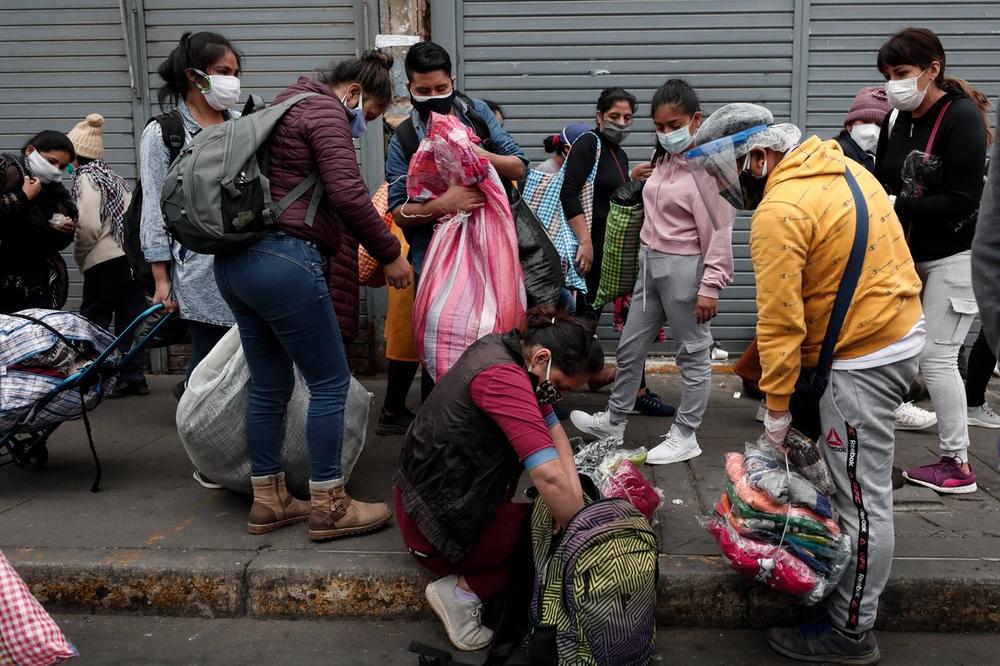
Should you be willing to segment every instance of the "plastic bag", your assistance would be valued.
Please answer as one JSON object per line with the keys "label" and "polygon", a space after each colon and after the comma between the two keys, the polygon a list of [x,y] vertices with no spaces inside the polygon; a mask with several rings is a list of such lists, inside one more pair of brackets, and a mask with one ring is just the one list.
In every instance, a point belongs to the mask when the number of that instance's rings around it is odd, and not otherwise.
{"label": "plastic bag", "polygon": [[752,485],[766,493],[777,502],[810,508],[820,515],[827,518],[833,517],[831,499],[817,490],[815,486],[797,472],[790,470],[785,458],[766,442],[766,438],[761,438],[755,443],[747,443],[745,449],[744,468],[748,479]]}
{"label": "plastic bag", "polygon": [[[194,370],[177,408],[176,421],[182,443],[192,463],[204,475],[231,490],[247,493],[252,491],[250,480],[250,461],[246,438],[246,411],[250,387],[250,376],[237,327],[233,327]],[[306,441],[306,423],[310,392],[297,368],[294,372],[295,385],[287,407],[284,445],[282,451],[282,467],[286,474],[287,487],[298,497],[308,497],[309,457]],[[373,396],[352,376],[344,412],[344,427],[341,462],[342,474],[345,480],[349,478],[366,442]]]}
{"label": "plastic bag", "polygon": [[913,150],[905,157],[901,171],[901,186],[900,195],[909,198],[918,198],[922,196],[928,187],[932,187],[940,181],[942,162],[940,156],[917,150]]}
{"label": "plastic bag", "polygon": [[520,266],[515,226],[506,193],[493,167],[473,150],[474,133],[455,117],[432,114],[429,132],[410,162],[407,183],[408,196],[415,200],[427,200],[443,194],[452,183],[478,187],[485,194],[486,205],[481,209],[444,218],[436,226],[426,255],[413,309],[413,328],[420,358],[436,382],[474,342],[489,334],[509,332],[521,325],[526,305],[523,275]]}
{"label": "plastic bag", "polygon": [[597,470],[607,457],[615,451],[621,444],[621,440],[614,438],[607,438],[594,441],[582,446],[573,457],[579,473],[584,474],[595,480],[595,485],[602,485],[597,480],[599,476]]}
{"label": "plastic bag", "polygon": [[648,519],[652,520],[663,501],[663,493],[651,485],[632,460],[625,458],[619,462],[614,472],[606,478],[601,487],[601,492],[604,497],[617,497],[627,499],[641,513]]}
{"label": "plastic bag", "polygon": [[78,656],[76,649],[69,643],[62,631],[32,594],[26,584],[0,551],[0,664],[20,666],[46,666],[59,663]]}
{"label": "plastic bag", "polygon": [[817,443],[793,428],[786,436],[784,444],[788,452],[789,460],[799,473],[815,486],[818,491],[829,496],[833,495],[836,490],[827,462]]}
{"label": "plastic bag", "polygon": [[543,304],[557,304],[560,300],[563,280],[561,263],[559,254],[537,216],[515,189],[511,208],[516,224],[520,264],[523,271],[528,308]]}

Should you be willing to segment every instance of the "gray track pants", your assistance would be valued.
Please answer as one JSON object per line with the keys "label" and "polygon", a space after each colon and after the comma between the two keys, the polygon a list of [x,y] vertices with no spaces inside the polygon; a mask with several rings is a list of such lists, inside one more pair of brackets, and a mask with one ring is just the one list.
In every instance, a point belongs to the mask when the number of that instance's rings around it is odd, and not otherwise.
{"label": "gray track pants", "polygon": [[820,402],[820,414],[824,436],[820,442],[838,491],[832,501],[841,518],[841,525],[852,539],[853,551],[849,566],[840,583],[827,600],[828,613],[834,624],[852,633],[870,630],[875,622],[879,598],[889,577],[894,544],[892,469],[894,450],[894,412],[917,373],[920,357],[915,357],[881,367],[859,370],[833,370],[830,383]]}
{"label": "gray track pants", "polygon": [[682,375],[683,390],[675,421],[682,435],[688,436],[700,426],[711,393],[711,367],[710,350],[713,340],[708,323],[697,324],[695,311],[703,270],[702,258],[698,255],[676,255],[661,253],[644,246],[640,249],[640,270],[627,320],[617,351],[616,360],[619,369],[609,403],[612,422],[621,423],[634,406],[641,379],[647,352],[660,328],[667,324],[671,337],[679,343],[676,361]]}

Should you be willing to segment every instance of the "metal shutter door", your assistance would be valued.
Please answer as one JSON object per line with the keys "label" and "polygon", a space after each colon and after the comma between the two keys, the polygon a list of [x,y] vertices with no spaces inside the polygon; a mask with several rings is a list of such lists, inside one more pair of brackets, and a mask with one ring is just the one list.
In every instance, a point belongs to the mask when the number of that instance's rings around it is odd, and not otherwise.
{"label": "metal shutter door", "polygon": [[[132,93],[118,0],[51,0],[41,4],[32,0],[5,0],[0,9],[0,151],[17,152],[31,135],[46,128],[67,132],[89,113],[100,113],[107,119],[103,129],[106,160],[122,175],[131,180],[135,175],[135,157],[133,146]],[[71,245],[63,254],[70,272],[70,298],[67,308],[78,308],[82,286],[82,277],[76,267]],[[71,177],[65,177],[64,184],[71,187]]]}
{"label": "metal shutter door", "polygon": [[[463,0],[456,25],[459,86],[470,95],[490,98],[504,106],[509,130],[535,163],[545,158],[541,140],[571,121],[592,121],[599,92],[607,86],[620,85],[634,93],[640,102],[635,132],[625,146],[633,164],[649,158],[654,138],[649,106],[654,90],[671,77],[684,77],[699,91],[706,113],[734,101],[752,101],[768,106],[780,120],[788,120],[791,110],[794,0],[762,0],[752,3],[733,1],[706,2],[639,0],[612,2],[591,1],[509,2]],[[749,218],[739,219],[734,233],[735,283],[725,290],[712,334],[731,350],[741,349],[754,334],[756,315],[754,282],[749,257]],[[599,334],[610,350],[617,344],[607,307]]]}

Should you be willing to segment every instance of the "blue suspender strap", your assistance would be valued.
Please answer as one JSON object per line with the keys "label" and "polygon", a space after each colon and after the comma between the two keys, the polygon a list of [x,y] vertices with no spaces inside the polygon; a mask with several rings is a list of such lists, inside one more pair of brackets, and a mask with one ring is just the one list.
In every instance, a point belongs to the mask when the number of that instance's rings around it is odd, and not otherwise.
{"label": "blue suspender strap", "polygon": [[820,394],[825,390],[832,367],[834,349],[853,298],[863,268],[868,238],[869,218],[866,200],[855,178],[846,165],[844,176],[850,188],[854,200],[856,215],[855,237],[846,267],[840,283],[822,345],[819,359],[813,379],[813,384]]}

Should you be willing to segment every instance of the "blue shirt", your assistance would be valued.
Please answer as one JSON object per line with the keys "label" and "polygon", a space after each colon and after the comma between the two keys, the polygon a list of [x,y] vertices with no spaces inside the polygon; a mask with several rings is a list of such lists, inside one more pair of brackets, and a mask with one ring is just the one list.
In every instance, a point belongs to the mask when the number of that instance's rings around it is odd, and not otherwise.
{"label": "blue shirt", "polygon": [[[394,135],[390,141],[386,163],[386,179],[389,184],[388,204],[390,212],[407,201],[406,178],[410,160],[405,154],[398,137]],[[527,167],[528,159],[515,141],[499,123],[493,113],[483,101],[473,98],[474,111],[485,123],[489,130],[493,152],[500,155],[517,156]],[[406,235],[410,245],[410,260],[416,273],[422,273],[422,265],[433,233],[434,221],[430,219],[427,224],[408,230]],[[465,125],[472,127],[472,122],[468,119],[467,106],[462,99],[455,97],[455,108],[457,116]],[[416,111],[411,111],[411,117],[418,139],[423,140],[426,135],[426,128]]]}

